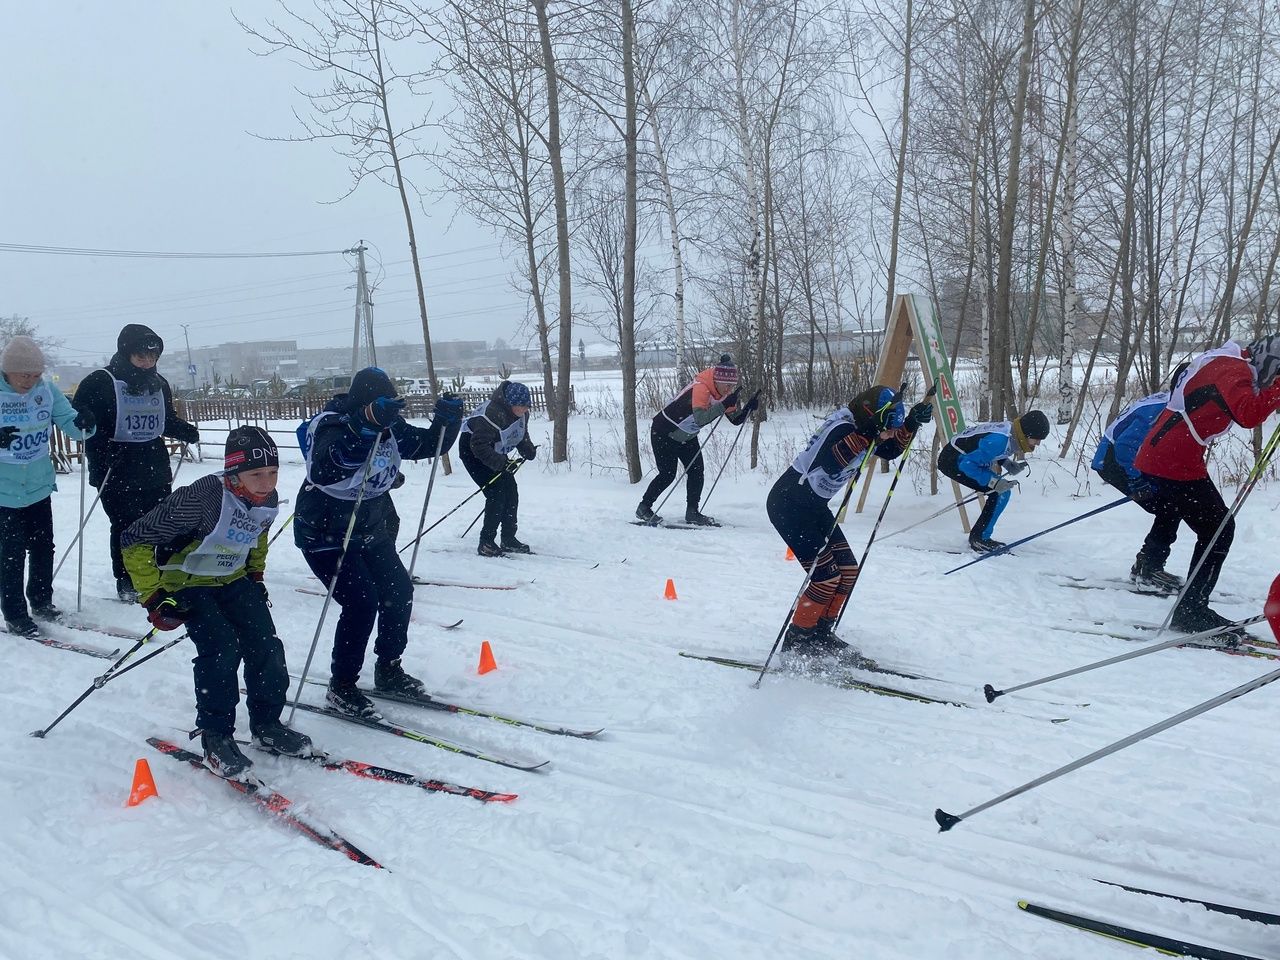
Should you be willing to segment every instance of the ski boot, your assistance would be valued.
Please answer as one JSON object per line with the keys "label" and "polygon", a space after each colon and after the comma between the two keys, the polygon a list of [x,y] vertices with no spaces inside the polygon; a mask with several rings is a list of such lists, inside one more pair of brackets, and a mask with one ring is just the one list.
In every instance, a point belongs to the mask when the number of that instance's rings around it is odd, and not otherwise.
{"label": "ski boot", "polygon": [[481,540],[478,545],[477,552],[479,556],[497,558],[505,556],[505,552],[497,543],[491,540]]}
{"label": "ski boot", "polygon": [[1180,605],[1175,611],[1170,623],[1170,628],[1176,631],[1189,634],[1201,633],[1211,630],[1222,631],[1201,641],[1206,645],[1214,645],[1235,648],[1248,636],[1243,627],[1206,606],[1199,608]]}
{"label": "ski boot", "polygon": [[9,633],[15,635],[24,637],[30,639],[39,639],[41,635],[38,625],[32,620],[30,616],[25,616],[15,620],[6,620],[6,627]]}
{"label": "ski boot", "polygon": [[834,633],[835,621],[829,618],[821,618],[815,629],[814,650],[835,660],[842,665],[857,669],[876,670],[879,666],[875,661],[862,655],[859,650],[839,637]]}
{"label": "ski boot", "polygon": [[500,547],[502,551],[507,553],[532,554],[531,548],[526,544],[520,541],[513,535],[508,535],[504,534],[501,539]]}
{"label": "ski boot", "polygon": [[354,682],[342,682],[331,679],[326,694],[326,705],[337,712],[357,719],[368,720],[381,720],[382,716],[369,698],[359,691]]}
{"label": "ski boot", "polygon": [[375,666],[375,687],[378,691],[424,699],[428,695],[424,683],[419,679],[404,672],[400,658],[392,660],[377,659]]}
{"label": "ski boot", "polygon": [[253,745],[265,751],[293,757],[306,758],[316,754],[311,739],[307,736],[286,726],[278,721],[274,721],[252,728]]}
{"label": "ski boot", "polygon": [[41,606],[33,606],[31,612],[33,617],[49,623],[64,623],[64,615],[62,611],[56,607],[52,602]]}
{"label": "ski boot", "polygon": [[981,553],[987,553],[1002,549],[1008,545],[1003,542],[989,538],[979,537],[970,537],[969,542],[970,548],[976,552]]}
{"label": "ski boot", "polygon": [[204,762],[208,769],[219,777],[232,780],[245,780],[247,771],[253,766],[252,761],[242,753],[232,736],[201,730],[201,741],[204,754]]}
{"label": "ski boot", "polygon": [[1184,585],[1184,580],[1165,571],[1162,566],[1148,560],[1140,552],[1130,570],[1130,582],[1140,589],[1164,595],[1173,595],[1180,591]]}
{"label": "ski boot", "polygon": [[714,519],[701,513],[697,508],[687,508],[685,516],[685,523],[696,526],[718,527],[722,525]]}
{"label": "ski boot", "polygon": [[661,523],[662,518],[654,512],[651,506],[642,501],[637,507],[635,514],[637,519],[648,525],[655,526]]}
{"label": "ski boot", "polygon": [[128,576],[123,578],[118,578],[116,582],[117,594],[119,601],[127,603],[136,603],[140,602],[140,597]]}

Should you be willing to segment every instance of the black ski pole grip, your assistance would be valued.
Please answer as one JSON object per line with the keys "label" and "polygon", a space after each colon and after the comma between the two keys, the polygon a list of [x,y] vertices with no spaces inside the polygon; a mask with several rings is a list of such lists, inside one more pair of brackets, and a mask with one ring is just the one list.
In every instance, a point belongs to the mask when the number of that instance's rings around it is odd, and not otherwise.
{"label": "black ski pole grip", "polygon": [[1000,696],[1004,695],[1004,691],[997,690],[990,684],[986,684],[983,689],[984,695],[988,703],[992,703]]}
{"label": "black ski pole grip", "polygon": [[934,815],[934,819],[940,826],[939,832],[947,832],[957,824],[961,822],[961,817],[948,813],[940,808],[936,808]]}

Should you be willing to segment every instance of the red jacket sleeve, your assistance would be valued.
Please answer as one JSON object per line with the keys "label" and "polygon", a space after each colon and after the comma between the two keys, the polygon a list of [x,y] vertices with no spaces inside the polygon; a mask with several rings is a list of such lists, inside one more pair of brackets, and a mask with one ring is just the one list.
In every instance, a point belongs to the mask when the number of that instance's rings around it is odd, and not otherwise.
{"label": "red jacket sleeve", "polygon": [[1219,385],[1220,392],[1229,409],[1232,419],[1241,426],[1251,428],[1258,426],[1280,406],[1280,380],[1275,381],[1272,386],[1259,392],[1254,391],[1252,370],[1247,363],[1234,363],[1230,375],[1223,378]]}
{"label": "red jacket sleeve", "polygon": [[1278,576],[1272,584],[1264,612],[1278,642],[1280,642],[1280,576]]}

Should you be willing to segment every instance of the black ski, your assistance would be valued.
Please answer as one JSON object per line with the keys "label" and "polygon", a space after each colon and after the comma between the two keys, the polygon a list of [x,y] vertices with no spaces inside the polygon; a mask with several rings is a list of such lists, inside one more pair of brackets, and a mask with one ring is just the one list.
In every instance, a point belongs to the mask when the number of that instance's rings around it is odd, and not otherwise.
{"label": "black ski", "polygon": [[[591,729],[578,729],[556,724],[549,724],[496,712],[481,708],[452,703],[431,695],[420,697],[382,691],[372,687],[359,687],[360,692],[367,697],[450,713],[488,719],[513,726],[525,728],[548,734],[585,739],[593,739],[604,732],[603,728]],[[320,686],[326,686],[324,681],[309,678],[308,683]]]}
{"label": "black ski", "polygon": [[205,772],[227,784],[270,814],[314,842],[342,853],[355,862],[380,868],[381,864],[322,823],[305,818],[292,809],[292,801],[255,778],[250,780],[236,780],[219,777],[204,764],[202,757],[165,740],[152,737],[146,741],[161,752]]}
{"label": "black ski", "polygon": [[[56,639],[43,634],[33,637],[26,638],[45,646],[68,651],[100,659],[112,659],[120,653],[119,648],[109,651],[99,648]],[[12,634],[16,636],[22,635]]]}
{"label": "black ski", "polygon": [[549,760],[528,760],[504,756],[500,754],[488,752],[480,748],[454,742],[432,734],[398,725],[385,720],[375,720],[356,717],[328,708],[300,702],[295,705],[299,709],[426,744],[464,756],[524,771],[534,771],[547,767]]}
{"label": "black ski", "polygon": [[415,586],[426,586],[449,587],[465,589],[490,590],[497,590],[508,591],[517,589],[523,584],[517,583],[479,583],[449,580],[427,579],[415,576],[411,579]]}
{"label": "black ski", "polygon": [[1240,907],[1216,903],[1192,897],[1162,892],[1094,878],[1097,883],[1115,887],[1134,893],[1175,900],[1186,903],[1198,904],[1210,911],[1236,916],[1244,919],[1269,925],[1280,925],[1280,914],[1271,913]]}
{"label": "black ski", "polygon": [[[517,799],[518,794],[489,791],[479,788],[462,786],[439,780],[419,777],[413,774],[351,759],[336,759],[322,752],[306,757],[289,757],[318,765],[327,770],[344,772],[370,780],[414,786],[428,792],[438,792],[467,797],[484,802],[509,802]],[[287,756],[270,750],[262,751],[274,756]],[[250,741],[237,740],[243,745]]]}
{"label": "black ski", "polygon": [[718,521],[711,524],[696,524],[678,523],[662,521],[658,523],[654,523],[638,520],[629,521],[634,525],[663,529],[688,530],[722,528],[724,525]]}
{"label": "black ski", "polygon": [[[1065,574],[1053,575],[1059,579],[1060,585],[1078,589],[1115,589],[1146,596],[1167,597],[1171,598],[1177,595],[1177,590],[1162,590],[1158,588],[1144,588],[1128,580],[1120,578],[1091,578]],[[1240,594],[1215,590],[1212,601],[1251,603],[1257,602]]]}
{"label": "black ski", "polygon": [[1252,956],[1195,944],[1059,910],[1020,900],[1017,906],[1026,912],[1084,931],[1093,933],[1138,947],[1152,948],[1168,955],[1198,958],[1202,960],[1261,960]]}
{"label": "black ski", "polygon": [[70,629],[98,634],[131,641],[136,641],[140,635],[139,631],[63,619],[53,622],[53,626],[64,627]]}

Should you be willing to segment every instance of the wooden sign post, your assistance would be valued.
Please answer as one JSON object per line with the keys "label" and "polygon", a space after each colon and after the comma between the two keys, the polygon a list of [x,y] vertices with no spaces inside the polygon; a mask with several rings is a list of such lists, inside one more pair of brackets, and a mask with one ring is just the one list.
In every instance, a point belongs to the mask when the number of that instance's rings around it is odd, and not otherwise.
{"label": "wooden sign post", "polygon": [[[913,345],[920,360],[925,392],[936,383],[934,422],[944,444],[949,442],[957,434],[966,429],[937,318],[929,298],[912,294],[898,294],[895,299],[873,383],[894,387],[902,382],[908,356]],[[875,457],[869,454],[863,468],[865,479],[856,510],[862,513],[875,472]],[[968,493],[952,480],[953,493],[958,504]],[[957,509],[966,534],[971,527],[964,507]]]}

